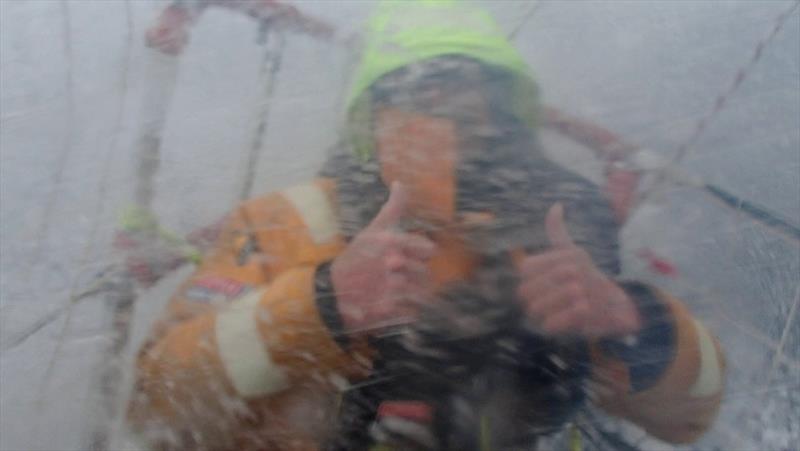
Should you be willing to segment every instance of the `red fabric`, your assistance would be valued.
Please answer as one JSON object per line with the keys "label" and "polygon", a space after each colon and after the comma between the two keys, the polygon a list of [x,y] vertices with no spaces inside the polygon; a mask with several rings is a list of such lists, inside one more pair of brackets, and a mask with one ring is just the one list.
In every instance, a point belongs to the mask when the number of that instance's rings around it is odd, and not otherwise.
{"label": "red fabric", "polygon": [[420,423],[427,423],[432,421],[432,409],[430,405],[421,401],[383,401],[378,408],[378,418],[392,417],[396,417]]}
{"label": "red fabric", "polygon": [[648,264],[649,269],[654,272],[669,277],[677,277],[679,274],[677,267],[673,263],[666,259],[657,255],[655,252],[648,248],[645,248],[640,250],[637,254],[640,258],[644,259]]}

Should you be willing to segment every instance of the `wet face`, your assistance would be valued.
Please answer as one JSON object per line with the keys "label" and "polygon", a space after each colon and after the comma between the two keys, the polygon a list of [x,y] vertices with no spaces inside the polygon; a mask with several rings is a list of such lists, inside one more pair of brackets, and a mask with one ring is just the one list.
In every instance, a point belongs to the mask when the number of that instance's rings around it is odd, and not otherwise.
{"label": "wet face", "polygon": [[456,188],[455,174],[458,161],[458,149],[457,128],[455,122],[449,119],[411,113],[395,108],[383,108],[377,112],[377,125],[376,130],[377,140],[377,157],[381,167],[381,176],[387,186],[398,180],[410,190],[411,206],[411,214],[417,218],[430,220],[434,222],[451,222],[454,216]]}
{"label": "wet face", "polygon": [[415,217],[439,223],[449,223],[453,221],[456,209],[457,175],[463,156],[466,133],[488,127],[489,119],[487,104],[480,82],[481,71],[473,63],[458,60],[443,62],[434,74],[418,74],[413,67],[382,80],[376,92],[373,110],[376,156],[381,167],[382,180],[388,185],[397,180],[411,189],[412,212]]}
{"label": "wet face", "polygon": [[[530,193],[541,189],[542,174],[550,172],[549,166],[533,159],[540,155],[533,131],[517,117],[510,96],[513,91],[513,76],[504,70],[490,67],[467,58],[447,56],[424,62],[425,68],[409,67],[385,76],[373,85],[369,93],[369,112],[361,117],[369,120],[358,127],[365,141],[368,159],[353,155],[352,149],[345,148],[326,164],[325,174],[336,177],[342,203],[348,207],[341,212],[346,233],[354,234],[369,223],[386,199],[392,181],[400,181],[410,189],[411,202],[407,226],[415,230],[433,231],[444,228],[451,232],[458,231],[478,249],[507,247],[507,238],[518,235],[509,233],[527,224],[540,222],[544,212],[534,204],[522,210],[520,206],[530,202]],[[530,168],[538,168],[535,175]]]}

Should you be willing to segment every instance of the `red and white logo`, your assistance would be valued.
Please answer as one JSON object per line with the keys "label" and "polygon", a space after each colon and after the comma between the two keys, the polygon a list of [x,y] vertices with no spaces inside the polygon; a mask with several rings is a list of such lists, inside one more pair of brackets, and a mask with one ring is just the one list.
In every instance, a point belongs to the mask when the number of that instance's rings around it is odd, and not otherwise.
{"label": "red and white logo", "polygon": [[247,289],[248,285],[230,278],[215,276],[207,276],[196,279],[186,293],[186,298],[201,301],[209,301],[220,298],[227,300],[233,299],[244,293]]}

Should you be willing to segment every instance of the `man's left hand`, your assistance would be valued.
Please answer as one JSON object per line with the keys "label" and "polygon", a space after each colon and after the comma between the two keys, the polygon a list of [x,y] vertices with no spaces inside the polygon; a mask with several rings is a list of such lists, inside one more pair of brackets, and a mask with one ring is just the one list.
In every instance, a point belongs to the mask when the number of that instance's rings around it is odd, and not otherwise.
{"label": "man's left hand", "polygon": [[641,320],[637,307],[623,289],[599,270],[586,251],[574,243],[565,225],[563,206],[556,203],[548,212],[545,222],[546,232],[553,248],[537,255],[526,256],[520,263],[521,280],[518,292],[523,304],[523,308],[528,318],[537,329],[550,336],[578,336],[588,338],[605,338],[637,333],[641,328]]}

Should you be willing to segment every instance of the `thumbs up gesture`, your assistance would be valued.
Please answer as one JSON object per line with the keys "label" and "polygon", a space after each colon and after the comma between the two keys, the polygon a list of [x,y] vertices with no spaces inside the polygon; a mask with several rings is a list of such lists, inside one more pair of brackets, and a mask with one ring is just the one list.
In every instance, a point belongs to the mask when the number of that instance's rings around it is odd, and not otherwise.
{"label": "thumbs up gesture", "polygon": [[543,333],[554,336],[577,336],[587,338],[601,338],[621,336],[638,332],[642,325],[636,305],[621,288],[598,269],[587,252],[574,243],[565,224],[563,206],[557,203],[550,208],[545,220],[546,233],[552,246],[548,251],[523,258],[519,267],[521,278],[518,294],[523,304],[523,308],[530,322]]}
{"label": "thumbs up gesture", "polygon": [[331,278],[338,308],[346,331],[353,332],[374,330],[383,325],[413,319],[420,304],[430,294],[430,283],[427,263],[436,250],[433,242],[422,236],[401,231],[397,226],[407,212],[409,201],[409,193],[401,183],[393,183],[389,198],[369,225],[354,238],[342,254],[335,259],[331,266]]}

